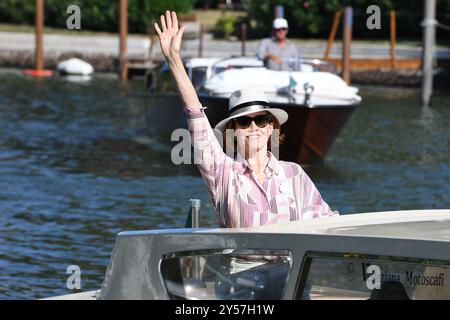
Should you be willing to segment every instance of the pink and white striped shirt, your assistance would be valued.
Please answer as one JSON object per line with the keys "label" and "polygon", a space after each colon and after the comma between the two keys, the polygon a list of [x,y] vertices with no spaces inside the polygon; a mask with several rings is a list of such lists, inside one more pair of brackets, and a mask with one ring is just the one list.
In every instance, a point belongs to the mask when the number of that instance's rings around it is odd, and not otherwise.
{"label": "pink and white striped shirt", "polygon": [[298,164],[291,162],[279,161],[269,151],[269,161],[265,171],[266,177],[264,183],[261,185],[244,158],[240,154],[234,159],[227,156],[220,145],[202,108],[195,110],[184,108],[187,115],[188,127],[196,156],[201,158],[197,165],[207,186],[220,227],[228,227],[237,228],[289,222],[295,220],[317,218],[339,214],[337,211],[332,211],[328,205],[322,198],[312,181]]}

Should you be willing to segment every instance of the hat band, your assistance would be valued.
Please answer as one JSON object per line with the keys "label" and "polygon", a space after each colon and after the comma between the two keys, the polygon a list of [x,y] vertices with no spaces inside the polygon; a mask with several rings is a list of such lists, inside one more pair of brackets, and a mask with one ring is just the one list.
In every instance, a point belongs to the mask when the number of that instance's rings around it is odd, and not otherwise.
{"label": "hat band", "polygon": [[242,112],[253,111],[255,112],[266,109],[269,109],[269,105],[268,102],[264,101],[250,101],[252,102],[248,102],[240,104],[232,108],[229,112],[229,116],[233,116],[237,114],[239,110],[242,110],[238,113]]}

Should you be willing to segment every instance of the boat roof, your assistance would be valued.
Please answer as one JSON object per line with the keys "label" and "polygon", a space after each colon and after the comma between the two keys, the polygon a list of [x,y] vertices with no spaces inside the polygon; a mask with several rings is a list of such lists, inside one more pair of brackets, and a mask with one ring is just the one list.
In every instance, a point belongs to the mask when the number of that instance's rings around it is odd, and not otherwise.
{"label": "boat roof", "polygon": [[236,56],[238,57],[220,58],[192,58],[186,61],[185,66],[194,68],[199,67],[209,67],[213,65],[217,67],[242,66],[241,67],[247,66],[250,67],[264,67],[263,62],[255,57],[250,56],[246,57]]}
{"label": "boat roof", "polygon": [[258,227],[248,228],[228,228],[206,229],[200,230],[197,232],[218,232],[273,233],[306,234],[362,236],[372,237],[399,238],[430,240],[450,241],[450,209],[443,209],[439,210],[417,210],[393,211],[353,214],[344,215],[315,219],[294,221],[284,224],[266,225]]}
{"label": "boat roof", "polygon": [[[450,242],[450,209],[438,209],[436,210],[416,210],[394,211],[378,212],[354,214],[342,215],[317,219],[302,220],[281,224],[267,225],[249,228],[203,228],[193,232],[198,233],[260,233],[307,234],[322,235],[355,236],[386,238],[396,238],[441,241]],[[175,233],[192,232],[192,229],[167,229],[165,230],[129,231],[119,233],[119,236],[142,235],[150,233]]]}
{"label": "boat roof", "polygon": [[190,67],[194,68],[199,67],[206,67],[210,66],[215,63],[221,60],[220,58],[191,58],[185,62],[185,65],[190,68]]}

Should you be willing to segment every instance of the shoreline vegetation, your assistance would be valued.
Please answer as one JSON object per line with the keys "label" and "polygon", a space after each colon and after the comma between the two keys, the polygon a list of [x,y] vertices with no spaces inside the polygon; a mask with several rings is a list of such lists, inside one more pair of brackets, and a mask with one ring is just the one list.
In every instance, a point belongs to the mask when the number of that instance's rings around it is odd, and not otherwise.
{"label": "shoreline vegetation", "polygon": [[[101,36],[118,37],[118,32],[95,31],[91,30],[69,30],[65,28],[57,28],[45,26],[44,29],[44,34],[49,34],[73,36]],[[0,32],[32,33],[35,32],[34,25],[30,25],[6,23],[0,23]],[[363,39],[353,38],[351,43],[362,45],[364,44],[369,45],[371,44],[384,45],[388,46],[390,42],[389,39]],[[396,44],[398,46],[413,47],[421,47],[421,39],[397,39]],[[309,43],[326,43],[327,39],[317,38],[298,38],[290,37],[289,39],[295,43],[299,44],[304,43],[308,44]],[[450,49],[450,42],[442,41],[440,44],[437,38],[436,49]],[[149,38],[150,34],[136,33],[129,33],[129,37],[142,38]],[[337,38],[334,42],[335,45],[341,45],[342,39]],[[212,33],[213,29],[212,27],[204,29],[206,33]],[[228,41],[241,41],[235,37],[231,37]],[[246,42],[257,42],[261,39],[250,39]],[[226,41],[225,39],[219,39],[216,39]]]}
{"label": "shoreline vegetation", "polygon": [[[106,36],[118,38],[118,33],[100,31],[84,30],[71,30],[60,28],[44,27],[44,34],[64,35],[71,36]],[[21,25],[5,23],[0,23],[0,32],[25,33],[34,33],[34,25]],[[389,40],[383,39],[352,39],[352,44],[368,44],[389,45]],[[313,38],[294,38],[290,37],[289,39],[295,43],[301,44],[302,43],[315,43],[313,44],[321,43],[325,44],[327,39]],[[398,40],[396,45],[412,47],[421,47],[421,39],[405,39],[403,40]],[[144,39],[149,38],[150,34],[130,33],[128,37],[142,38]],[[448,44],[437,44],[437,48],[450,48],[450,43]],[[217,40],[233,42],[241,41],[232,36],[231,40],[217,39]],[[339,45],[342,43],[342,39],[335,39],[334,44]],[[247,43],[258,42],[261,39],[249,39]]]}

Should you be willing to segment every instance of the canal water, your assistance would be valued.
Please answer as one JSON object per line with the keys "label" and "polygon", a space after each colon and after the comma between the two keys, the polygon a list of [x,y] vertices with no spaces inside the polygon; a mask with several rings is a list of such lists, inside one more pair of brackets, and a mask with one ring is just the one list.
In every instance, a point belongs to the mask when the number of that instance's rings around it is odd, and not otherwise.
{"label": "canal water", "polygon": [[[122,84],[113,77],[97,77],[88,82],[75,82],[59,78],[32,79],[17,73],[0,73],[0,299],[34,299],[75,292],[67,289],[67,267],[78,265],[81,271],[81,291],[100,289],[117,233],[121,231],[184,227],[190,198],[202,199],[201,226],[215,226],[207,193],[197,170],[189,165],[175,165],[171,162],[170,129],[184,119],[174,97],[149,97],[144,94],[144,84],[138,81]],[[422,110],[419,106],[419,92],[415,89],[362,87],[361,94],[363,100],[334,144],[324,164],[305,168],[330,206],[344,214],[374,211],[450,208],[450,94],[438,91],[432,109]]]}

